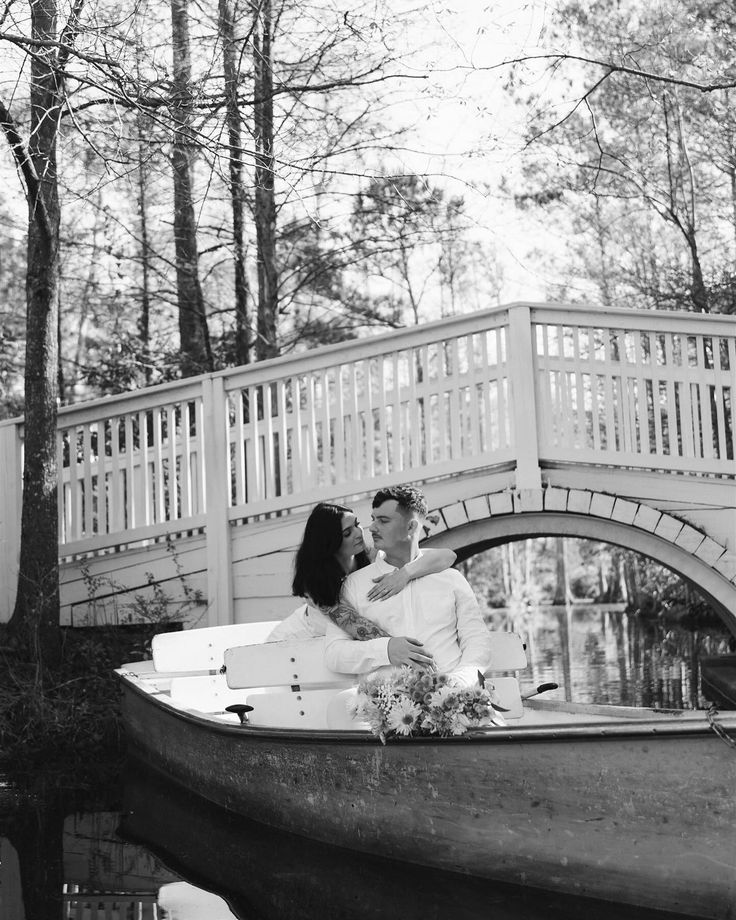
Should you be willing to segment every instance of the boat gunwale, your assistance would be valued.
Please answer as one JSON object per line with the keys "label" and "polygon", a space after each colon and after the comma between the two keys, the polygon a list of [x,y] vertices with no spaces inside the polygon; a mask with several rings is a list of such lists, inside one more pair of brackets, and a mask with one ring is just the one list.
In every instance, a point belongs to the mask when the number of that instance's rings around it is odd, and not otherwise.
{"label": "boat gunwale", "polygon": [[[562,741],[573,739],[579,741],[601,741],[635,737],[654,737],[671,738],[686,735],[706,735],[725,743],[716,733],[707,719],[706,710],[677,710],[677,715],[670,710],[653,713],[652,718],[639,717],[634,720],[623,718],[619,721],[562,722],[545,725],[523,725],[474,729],[460,736],[418,736],[388,739],[389,746],[423,745],[466,745]],[[166,715],[221,735],[230,735],[244,739],[278,740],[295,744],[340,742],[339,747],[349,743],[384,746],[378,737],[362,730],[281,728],[224,722],[192,709],[181,709],[170,704],[162,691],[151,692],[130,672],[118,668],[116,672],[127,690],[131,691]],[[719,724],[723,729],[736,732],[736,713],[718,711]]]}

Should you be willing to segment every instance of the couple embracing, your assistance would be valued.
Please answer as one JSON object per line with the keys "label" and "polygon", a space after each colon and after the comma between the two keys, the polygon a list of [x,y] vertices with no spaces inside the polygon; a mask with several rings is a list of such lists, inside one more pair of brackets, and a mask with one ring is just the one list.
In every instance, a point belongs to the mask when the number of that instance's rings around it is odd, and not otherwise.
{"label": "couple embracing", "polygon": [[410,485],[381,489],[373,498],[370,531],[374,547],[369,561],[364,536],[353,511],[338,505],[319,504],[311,513],[296,558],[293,591],[308,602],[275,628],[269,640],[325,635],[325,660],[330,670],[355,674],[404,665],[419,668],[433,668],[447,674],[455,685],[472,687],[486,666],[491,652],[491,639],[470,586],[461,574],[450,567],[457,558],[451,550],[420,550],[419,542],[424,533],[427,504],[422,492]]}

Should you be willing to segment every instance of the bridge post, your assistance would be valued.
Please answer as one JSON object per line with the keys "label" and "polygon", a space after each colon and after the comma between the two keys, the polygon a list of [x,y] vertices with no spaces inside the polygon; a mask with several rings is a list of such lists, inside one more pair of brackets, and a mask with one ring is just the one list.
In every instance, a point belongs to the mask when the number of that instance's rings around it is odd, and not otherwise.
{"label": "bridge post", "polygon": [[0,488],[0,622],[7,622],[12,614],[16,598],[20,548],[22,489],[23,482],[21,425],[17,422],[0,425]]}
{"label": "bridge post", "polygon": [[511,417],[516,458],[516,490],[540,490],[542,485],[539,458],[539,447],[536,394],[536,367],[532,337],[531,311],[528,305],[519,304],[509,307],[509,338],[507,359],[511,396]]}
{"label": "bridge post", "polygon": [[228,513],[230,484],[228,439],[226,419],[227,405],[223,377],[207,377],[202,380],[203,417],[206,435],[204,441],[204,485],[206,508],[207,607],[208,617],[207,626],[225,625],[231,623],[233,602],[231,561],[231,540]]}

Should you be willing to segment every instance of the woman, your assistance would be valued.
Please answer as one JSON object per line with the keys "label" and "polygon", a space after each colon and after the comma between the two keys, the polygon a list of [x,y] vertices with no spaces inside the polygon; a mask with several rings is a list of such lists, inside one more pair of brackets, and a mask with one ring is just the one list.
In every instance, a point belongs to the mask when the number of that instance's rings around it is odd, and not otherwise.
{"label": "woman", "polygon": [[[268,637],[268,641],[324,636],[329,619],[357,639],[369,639],[388,635],[373,622],[355,613],[349,616],[339,610],[338,604],[343,581],[348,574],[368,564],[375,556],[375,549],[366,547],[363,532],[353,511],[339,504],[319,503],[311,512],[306,524],[301,544],[296,553],[292,591],[295,596],[303,597],[307,602],[279,624]],[[413,579],[450,568],[456,560],[456,554],[450,549],[425,549],[419,557],[403,567],[377,579],[368,596],[369,600],[383,600],[398,593]]]}

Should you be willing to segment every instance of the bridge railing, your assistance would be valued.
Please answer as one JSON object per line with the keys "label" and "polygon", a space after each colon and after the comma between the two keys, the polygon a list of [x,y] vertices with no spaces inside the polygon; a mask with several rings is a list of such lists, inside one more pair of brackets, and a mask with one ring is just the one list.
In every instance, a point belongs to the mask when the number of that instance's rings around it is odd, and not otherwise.
{"label": "bridge railing", "polygon": [[532,313],[534,327],[537,412],[540,449],[542,460],[578,462],[717,475],[734,476],[733,400],[736,383],[736,324],[732,318],[675,313],[571,310],[535,308]]}
{"label": "bridge railing", "polygon": [[[515,466],[517,488],[535,486],[546,463],[573,462],[731,476],[734,471],[733,395],[736,378],[736,324],[732,318],[552,305],[514,304],[378,336],[61,409],[58,425],[60,538],[62,556],[112,549],[171,533],[226,526],[231,521],[307,506],[321,499],[369,493],[384,484],[460,474],[489,467]],[[13,520],[18,506],[22,420],[0,425],[0,451],[7,462],[0,520]]]}

